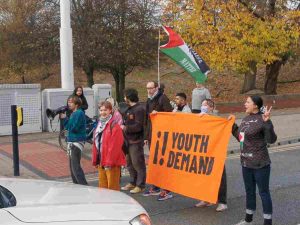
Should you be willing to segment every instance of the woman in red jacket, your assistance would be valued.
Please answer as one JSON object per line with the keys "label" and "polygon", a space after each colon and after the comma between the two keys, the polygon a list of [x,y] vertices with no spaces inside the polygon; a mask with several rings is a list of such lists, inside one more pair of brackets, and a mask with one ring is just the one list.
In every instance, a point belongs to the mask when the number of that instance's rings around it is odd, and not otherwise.
{"label": "woman in red jacket", "polygon": [[126,163],[125,156],[122,149],[123,142],[124,140],[122,130],[118,124],[112,118],[112,106],[110,102],[104,101],[99,104],[99,112],[100,116],[99,121],[94,133],[94,139],[92,153],[92,159],[93,165],[97,167],[99,172],[99,187],[111,189],[116,190],[120,190],[120,180],[121,166],[125,166]]}

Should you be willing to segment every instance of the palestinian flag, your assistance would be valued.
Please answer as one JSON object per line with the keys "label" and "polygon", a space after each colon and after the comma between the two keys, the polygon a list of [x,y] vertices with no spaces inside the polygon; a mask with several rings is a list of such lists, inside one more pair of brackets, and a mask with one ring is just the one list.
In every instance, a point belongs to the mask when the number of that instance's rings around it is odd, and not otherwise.
{"label": "palestinian flag", "polygon": [[207,65],[201,57],[191,48],[186,44],[182,38],[169,27],[164,27],[163,25],[163,28],[168,35],[169,37],[169,41],[166,45],[160,46],[160,51],[167,55],[168,56],[172,59],[179,65],[185,69],[196,81],[200,83],[204,83],[207,78],[207,74],[211,71]]}

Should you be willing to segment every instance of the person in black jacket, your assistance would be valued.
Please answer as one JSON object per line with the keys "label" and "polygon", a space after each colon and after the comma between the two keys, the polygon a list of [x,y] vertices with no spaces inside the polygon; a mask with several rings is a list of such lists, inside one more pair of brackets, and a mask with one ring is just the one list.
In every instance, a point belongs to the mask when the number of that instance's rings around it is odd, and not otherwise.
{"label": "person in black jacket", "polygon": [[272,225],[272,202],[269,188],[270,172],[271,168],[270,166],[271,162],[267,147],[267,143],[274,143],[277,139],[273,125],[270,119],[272,106],[268,109],[263,107],[263,101],[261,97],[257,96],[252,96],[247,98],[245,105],[247,116],[242,121],[239,128],[235,123],[232,130],[233,134],[240,143],[242,171],[246,194],[246,214],[245,219],[235,225],[241,225],[252,224],[253,214],[256,209],[256,185],[258,186],[259,194],[262,201],[264,221],[264,225]]}
{"label": "person in black jacket", "polygon": [[82,86],[78,86],[74,89],[73,93],[73,97],[75,95],[79,97],[80,98],[82,102],[81,109],[84,111],[88,109],[88,104],[86,99],[84,95]]}
{"label": "person in black jacket", "polygon": [[[164,94],[164,87],[162,90],[159,86],[158,83],[154,81],[150,81],[149,83],[148,81],[146,88],[147,88],[148,98],[146,104],[146,116],[144,128],[144,143],[150,147],[151,145],[152,123],[151,125],[150,115],[151,113],[162,112],[172,112],[173,108],[170,103],[170,101],[168,97]],[[157,200],[161,201],[169,199],[173,197],[172,193],[170,191],[161,189],[160,188],[153,185],[151,185],[150,188],[143,193],[143,196],[159,195]]]}
{"label": "person in black jacket", "polygon": [[[69,99],[75,96],[79,97],[80,101],[81,101],[81,105],[80,109],[85,113],[85,110],[89,109],[88,108],[88,104],[86,99],[84,95],[82,86],[77,86],[74,90],[72,94],[68,97],[67,101],[67,103]],[[72,112],[69,108],[66,112],[66,116],[69,117],[70,117]]]}
{"label": "person in black jacket", "polygon": [[129,144],[128,153],[126,156],[127,166],[130,176],[131,180],[128,184],[121,188],[121,190],[130,190],[130,194],[135,194],[144,191],[145,187],[146,175],[146,168],[143,144],[144,146],[144,138],[143,129],[145,114],[145,110],[143,106],[139,102],[138,93],[136,89],[129,88],[124,91],[124,101],[128,104],[128,108],[125,113],[124,118],[124,125],[120,125],[124,132],[125,136]]}

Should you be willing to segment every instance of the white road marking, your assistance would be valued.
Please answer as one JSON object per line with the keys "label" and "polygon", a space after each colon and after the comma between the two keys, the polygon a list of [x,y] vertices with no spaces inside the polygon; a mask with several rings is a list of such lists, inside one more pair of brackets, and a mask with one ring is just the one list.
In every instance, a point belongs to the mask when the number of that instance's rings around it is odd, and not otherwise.
{"label": "white road marking", "polygon": [[[300,145],[298,144],[299,145],[287,146],[278,146],[270,148],[269,147],[269,152],[270,154],[275,153],[282,152],[291,151],[295,150],[300,149]],[[228,156],[227,155],[227,159],[233,159],[240,158],[240,154],[239,153],[235,153],[235,154]]]}

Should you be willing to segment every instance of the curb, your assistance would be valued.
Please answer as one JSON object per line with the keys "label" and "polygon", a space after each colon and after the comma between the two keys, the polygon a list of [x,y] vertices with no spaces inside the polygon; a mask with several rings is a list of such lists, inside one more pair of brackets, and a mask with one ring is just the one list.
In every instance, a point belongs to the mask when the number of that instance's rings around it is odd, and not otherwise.
{"label": "curb", "polygon": [[[279,141],[273,144],[268,144],[267,147],[268,148],[276,147],[281,146],[287,145],[291,144],[300,143],[300,137],[297,138],[286,140]],[[240,150],[239,148],[236,148],[228,150],[228,154],[227,155],[238,153]]]}

